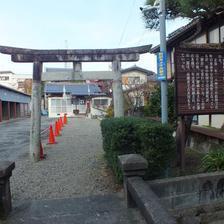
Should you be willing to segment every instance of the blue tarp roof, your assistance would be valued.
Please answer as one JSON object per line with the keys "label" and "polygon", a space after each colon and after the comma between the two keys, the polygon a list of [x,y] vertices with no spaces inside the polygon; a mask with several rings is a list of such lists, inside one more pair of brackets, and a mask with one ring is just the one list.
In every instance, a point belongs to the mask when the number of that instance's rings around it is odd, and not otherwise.
{"label": "blue tarp roof", "polygon": [[63,90],[65,86],[65,91],[66,93],[70,93],[72,95],[80,95],[78,96],[85,95],[104,95],[99,87],[95,84],[65,84],[47,83],[49,84],[45,84],[44,92],[47,93],[63,93]]}

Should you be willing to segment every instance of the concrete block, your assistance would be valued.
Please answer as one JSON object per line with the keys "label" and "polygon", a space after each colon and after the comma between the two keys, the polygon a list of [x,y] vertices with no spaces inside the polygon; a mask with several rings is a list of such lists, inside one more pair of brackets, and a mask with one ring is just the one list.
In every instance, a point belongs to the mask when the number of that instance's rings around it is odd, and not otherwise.
{"label": "concrete block", "polygon": [[147,169],[148,165],[147,160],[140,155],[138,154],[125,154],[127,155],[122,155],[118,157],[119,161],[119,164],[121,168],[125,175],[126,176],[144,176],[145,172],[143,172]]}
{"label": "concrete block", "polygon": [[0,219],[4,219],[7,217],[10,212],[12,207],[11,204],[11,196],[10,187],[10,183],[9,179],[12,174],[12,170],[15,168],[15,164],[14,162],[6,161],[0,161]]}
{"label": "concrete block", "polygon": [[130,177],[132,178],[128,178],[127,188],[138,207],[139,208],[147,223],[152,224],[174,224],[178,223],[176,221],[161,204],[159,199],[150,188],[147,184],[142,178],[138,177]]}

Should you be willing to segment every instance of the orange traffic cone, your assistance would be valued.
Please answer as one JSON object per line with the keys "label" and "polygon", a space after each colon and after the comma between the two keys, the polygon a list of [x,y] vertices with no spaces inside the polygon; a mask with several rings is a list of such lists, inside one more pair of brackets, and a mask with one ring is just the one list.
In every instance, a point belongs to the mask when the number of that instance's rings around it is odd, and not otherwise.
{"label": "orange traffic cone", "polygon": [[67,119],[66,114],[64,114],[63,121],[64,124],[67,124]]}
{"label": "orange traffic cone", "polygon": [[64,126],[63,121],[61,116],[60,118],[61,126],[63,127]]}
{"label": "orange traffic cone", "polygon": [[43,147],[41,141],[40,143],[40,160],[43,160],[45,157]]}
{"label": "orange traffic cone", "polygon": [[58,128],[58,123],[59,122],[55,121],[55,136],[59,136],[60,135],[59,126]]}
{"label": "orange traffic cone", "polygon": [[67,125],[68,121],[67,114],[65,114],[66,122]]}
{"label": "orange traffic cone", "polygon": [[50,125],[49,130],[49,135],[48,144],[56,144],[54,135],[52,125]]}
{"label": "orange traffic cone", "polygon": [[60,133],[62,129],[61,124],[59,118],[58,121],[57,121],[59,133]]}
{"label": "orange traffic cone", "polygon": [[57,121],[59,133],[61,130],[61,126],[59,118]]}
{"label": "orange traffic cone", "polygon": [[63,124],[62,126],[61,116],[59,119],[61,129],[62,131]]}

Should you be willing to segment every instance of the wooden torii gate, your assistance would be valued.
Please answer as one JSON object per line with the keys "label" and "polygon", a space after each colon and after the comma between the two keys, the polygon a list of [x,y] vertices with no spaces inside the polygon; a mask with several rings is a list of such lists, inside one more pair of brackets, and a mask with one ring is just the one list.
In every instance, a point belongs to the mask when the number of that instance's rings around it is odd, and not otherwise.
{"label": "wooden torii gate", "polygon": [[[152,45],[146,45],[142,46],[129,48],[107,49],[91,49],[59,50],[42,50],[19,48],[4,46],[0,46],[0,53],[11,55],[11,61],[19,63],[33,63],[33,72],[32,95],[31,120],[30,141],[30,156],[33,161],[38,161],[40,157],[40,143],[41,121],[41,85],[42,67],[44,62],[73,62],[73,72],[64,74],[67,78],[64,80],[74,80],[97,79],[113,79],[113,89],[114,111],[115,117],[120,117],[124,116],[123,99],[121,77],[121,62],[139,61],[139,54],[148,53]],[[82,62],[112,62],[112,72],[104,71],[106,72],[82,72],[81,65]],[[45,80],[57,80],[58,74],[51,78],[54,73],[49,74],[45,74]]]}

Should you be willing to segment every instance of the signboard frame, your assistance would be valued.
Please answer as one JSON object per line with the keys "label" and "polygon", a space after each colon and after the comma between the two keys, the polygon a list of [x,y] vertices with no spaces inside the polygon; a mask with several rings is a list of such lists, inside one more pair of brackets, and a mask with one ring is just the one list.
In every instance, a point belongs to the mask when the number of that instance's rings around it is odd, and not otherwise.
{"label": "signboard frame", "polygon": [[[224,114],[224,52],[224,48],[215,49],[213,48],[206,48],[184,47],[180,47],[175,49],[174,55],[175,69],[175,76],[176,108],[176,112],[177,116],[194,115]],[[198,95],[198,106],[201,102],[201,99],[205,98],[204,92],[208,93],[207,92],[207,88],[205,92],[204,88],[208,86],[208,83],[210,88],[211,84],[211,79],[215,85],[215,91],[217,91],[215,96],[215,102],[218,108],[211,108],[212,104],[214,107],[214,101],[210,102],[204,102],[204,109],[188,109],[192,106],[189,102],[189,94],[186,89],[193,86],[189,84],[188,79],[193,80],[192,77],[197,81],[198,80],[197,84],[200,83],[200,87],[197,87],[197,91],[201,94],[195,94],[191,88],[191,92],[197,97]],[[205,86],[205,78],[203,83],[202,81],[203,73],[201,69],[201,64],[196,63],[197,67],[193,67],[190,62],[190,68],[185,64],[185,68],[181,63],[183,60],[185,54],[185,59],[188,58],[185,63],[188,61],[188,65],[191,57],[197,62],[198,57],[200,61],[207,59],[207,56],[213,58],[210,60],[203,63],[206,67],[206,79],[209,75],[209,82],[208,81]],[[217,65],[212,64],[217,63],[217,58],[221,58],[221,62]],[[220,88],[223,89],[222,94],[220,94]],[[197,74],[198,75],[194,77],[193,74]],[[210,100],[211,96],[209,95],[209,100]],[[210,95],[210,90],[208,91]],[[194,100],[194,105],[196,104]],[[210,105],[210,108],[207,106]],[[196,88],[194,89],[196,92]],[[203,87],[203,91],[201,90]],[[200,79],[197,78],[200,77]]]}

